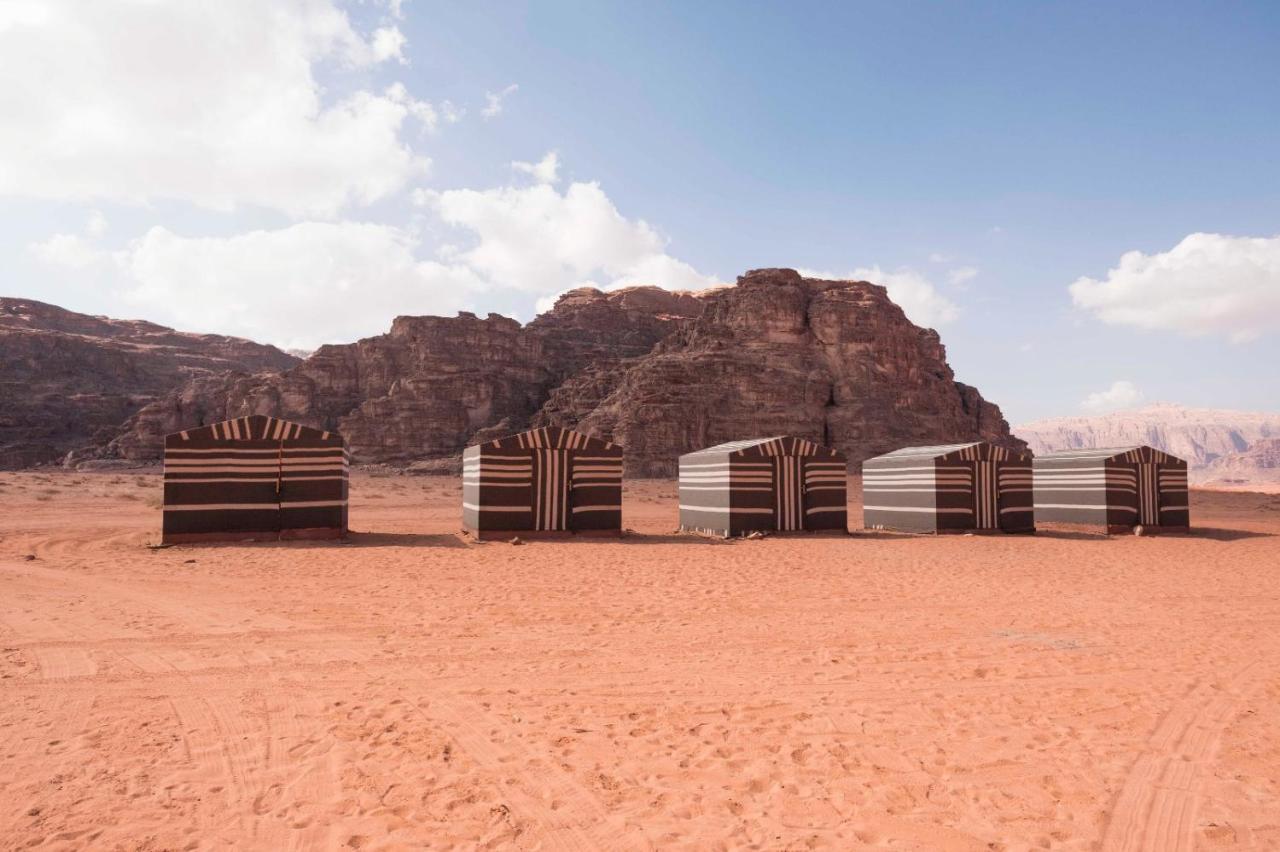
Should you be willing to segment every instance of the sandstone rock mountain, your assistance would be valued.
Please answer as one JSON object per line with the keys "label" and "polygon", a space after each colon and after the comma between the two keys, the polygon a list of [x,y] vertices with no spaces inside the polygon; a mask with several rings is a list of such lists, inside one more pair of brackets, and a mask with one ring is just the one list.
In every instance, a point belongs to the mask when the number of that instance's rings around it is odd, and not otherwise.
{"label": "sandstone rock mountain", "polygon": [[655,287],[637,287],[606,293],[586,287],[561,296],[554,309],[526,325],[492,313],[483,319],[466,312],[454,317],[397,317],[388,333],[349,344],[323,346],[304,362],[282,375],[238,373],[198,378],[142,409],[106,447],[106,456],[140,460],[158,458],[164,434],[188,426],[254,413],[280,416],[322,428],[343,431],[357,461],[401,465],[419,460],[454,456],[471,441],[524,429],[552,389],[593,362],[647,352],[676,327],[701,311],[702,302],[693,294],[668,292]]}
{"label": "sandstone rock mountain", "polygon": [[1263,439],[1280,437],[1280,414],[1196,408],[1161,403],[1097,416],[1059,418],[1036,421],[1015,427],[1014,433],[1026,441],[1033,451],[1039,453],[1064,449],[1146,444],[1186,459],[1193,477],[1203,479],[1203,472],[1220,459],[1244,452]]}
{"label": "sandstone rock mountain", "polygon": [[223,374],[229,370],[281,370],[293,366],[298,360],[273,347],[221,335],[184,333],[148,322],[119,320],[83,315],[28,298],[0,298],[0,469],[12,469],[60,460],[70,451],[111,438],[126,419],[162,394],[191,379]]}
{"label": "sandstone rock mountain", "polygon": [[981,439],[1022,448],[998,410],[973,388],[955,381],[937,332],[914,326],[882,287],[867,282],[808,280],[789,268],[748,271],[735,286],[705,294],[706,307],[699,318],[683,326],[646,356],[590,366],[553,391],[534,424],[574,425],[627,446],[629,472],[641,475],[673,475],[678,454],[729,440],[789,434],[833,445],[849,455],[851,463],[906,445]]}
{"label": "sandstone rock mountain", "polygon": [[274,415],[345,433],[357,462],[402,465],[434,460],[438,469],[454,469],[465,445],[539,424],[568,425],[626,445],[630,475],[670,475],[676,455],[718,441],[786,433],[833,443],[856,460],[906,444],[978,439],[1019,447],[997,407],[954,378],[937,333],[911,324],[882,287],[864,282],[811,281],[791,270],[757,270],[741,277],[737,285],[693,294],[638,287],[604,293],[587,287],[569,292],[527,326],[501,316],[399,317],[388,333],[351,344],[326,346],[284,374],[242,372],[195,378],[140,410],[101,451],[108,457],[156,459],[165,432],[253,412]]}

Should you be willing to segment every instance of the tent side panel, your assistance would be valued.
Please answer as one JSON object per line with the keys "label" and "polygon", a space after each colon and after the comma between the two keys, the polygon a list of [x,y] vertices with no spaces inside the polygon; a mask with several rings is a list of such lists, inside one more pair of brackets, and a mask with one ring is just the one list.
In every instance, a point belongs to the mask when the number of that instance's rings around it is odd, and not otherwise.
{"label": "tent side panel", "polygon": [[[1107,461],[1105,465],[1107,516],[1107,524],[1111,527],[1131,527],[1137,525],[1139,518],[1139,474],[1137,462]],[[1133,457],[1140,457],[1136,450]]]}
{"label": "tent side panel", "polygon": [[1161,464],[1158,473],[1158,479],[1160,499],[1160,525],[1168,527],[1189,527],[1189,498],[1186,462],[1178,461]]}
{"label": "tent side panel", "polygon": [[937,527],[939,531],[961,531],[974,529],[976,525],[975,508],[976,504],[974,463],[970,462],[940,462],[936,466],[936,497]]}
{"label": "tent side panel", "polygon": [[463,453],[462,474],[462,520],[464,528],[473,531],[479,529],[480,501],[480,479],[481,447],[477,446],[466,447]]}
{"label": "tent side panel", "polygon": [[922,533],[938,531],[936,463],[931,459],[911,458],[900,460],[872,459],[863,464],[863,515],[865,528],[880,528]]}
{"label": "tent side panel", "polygon": [[169,542],[193,538],[246,538],[279,531],[280,519],[278,486],[279,470],[279,443],[274,441],[222,440],[193,435],[184,440],[179,433],[167,437],[164,456],[163,540]]}
{"label": "tent side panel", "polygon": [[1108,499],[1106,467],[1101,459],[1050,458],[1033,459],[1033,479],[1034,519],[1036,523],[1049,522],[1105,526],[1108,522]]}
{"label": "tent side panel", "polygon": [[1035,523],[1034,504],[1034,481],[1033,466],[1030,459],[997,463],[997,471],[999,498],[1000,528],[1007,531],[1027,531],[1034,530]]}
{"label": "tent side panel", "polygon": [[681,529],[727,535],[730,531],[730,462],[727,454],[715,453],[694,453],[681,456],[679,460],[679,516]]}
{"label": "tent side panel", "polygon": [[303,531],[339,536],[347,534],[348,525],[349,457],[341,438],[332,433],[325,437],[303,433],[300,438],[281,442],[280,526],[282,534]]}
{"label": "tent side panel", "polygon": [[805,507],[805,528],[809,530],[848,530],[847,506],[847,462],[842,458],[808,457],[803,460]]}
{"label": "tent side panel", "polygon": [[623,455],[621,451],[587,450],[570,451],[570,529],[589,531],[621,531]]}
{"label": "tent side panel", "polygon": [[771,532],[776,529],[775,488],[774,463],[771,457],[731,457],[730,478],[730,502],[731,508],[730,535],[744,535],[757,531]]}
{"label": "tent side panel", "polygon": [[489,450],[482,446],[469,448],[464,454],[464,524],[474,532],[533,530],[532,489],[533,465],[531,452],[518,450]]}

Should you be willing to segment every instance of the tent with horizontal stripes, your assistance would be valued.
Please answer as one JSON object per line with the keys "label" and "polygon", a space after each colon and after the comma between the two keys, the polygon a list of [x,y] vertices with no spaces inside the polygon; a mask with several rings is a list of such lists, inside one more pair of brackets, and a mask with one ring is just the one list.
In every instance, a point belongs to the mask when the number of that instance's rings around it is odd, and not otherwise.
{"label": "tent with horizontal stripes", "polygon": [[1186,531],[1189,527],[1187,461],[1145,445],[1132,446],[1060,451],[1037,456],[1034,463],[1034,507],[1037,522],[1070,523],[1104,528],[1107,532],[1127,532],[1140,525],[1152,531]]}
{"label": "tent with horizontal stripes", "polygon": [[560,427],[544,427],[469,447],[463,453],[463,526],[479,539],[537,535],[549,536],[573,534],[618,535],[621,531],[622,448],[615,444]]}
{"label": "tent with horizontal stripes", "polygon": [[922,533],[950,533],[974,531],[1034,532],[1034,519],[1032,500],[1032,456],[981,441],[946,445],[910,447],[868,459],[863,464],[863,525],[869,529],[886,529]]}
{"label": "tent with horizontal stripes", "polygon": [[219,540],[337,538],[347,535],[349,457],[342,435],[267,416],[251,415],[166,435],[164,453],[163,542],[168,543]]}
{"label": "tent with horizontal stripes", "polygon": [[679,456],[679,506],[681,530],[708,533],[729,537],[759,532],[847,531],[847,458],[840,451],[800,438],[782,436],[725,443]]}

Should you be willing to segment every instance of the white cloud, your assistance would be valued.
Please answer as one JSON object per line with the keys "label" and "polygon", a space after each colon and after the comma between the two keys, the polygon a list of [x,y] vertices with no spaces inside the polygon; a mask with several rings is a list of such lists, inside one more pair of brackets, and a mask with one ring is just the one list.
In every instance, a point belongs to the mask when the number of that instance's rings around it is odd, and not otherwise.
{"label": "white cloud", "polygon": [[392,25],[365,36],[331,0],[290,0],[267,5],[254,0],[221,0],[215,3],[76,2],[7,3],[0,11],[0,74],[7,82],[0,94],[0,195],[58,200],[142,203],[160,199],[179,200],[222,211],[250,204],[303,216],[332,217],[349,203],[367,204],[397,191],[426,168],[426,160],[401,139],[402,129],[413,117],[433,125],[435,112],[399,87],[381,93],[350,86],[340,98],[327,97],[315,74],[322,68],[357,84],[379,63],[403,59],[404,35]]}
{"label": "white cloud", "polygon": [[102,263],[107,259],[107,255],[89,240],[75,234],[57,233],[43,241],[31,244],[28,249],[42,261],[48,264],[70,270],[80,271],[87,270]]}
{"label": "white cloud", "polygon": [[497,93],[491,92],[486,92],[485,96],[486,100],[486,105],[481,111],[481,115],[487,120],[498,116],[503,112],[506,98],[515,93],[519,88],[518,84],[512,84]]}
{"label": "white cloud", "polygon": [[947,280],[949,284],[960,289],[968,289],[968,283],[977,277],[979,270],[971,265],[950,270],[947,273]]}
{"label": "white cloud", "polygon": [[407,40],[396,26],[379,28],[374,33],[369,46],[373,62],[380,62],[392,59],[398,60],[401,64],[405,64],[406,60],[402,52]]}
{"label": "white cloud", "polygon": [[347,222],[307,222],[272,231],[255,231],[227,238],[187,238],[157,226],[114,256],[124,281],[122,295],[127,301],[181,329],[217,331],[270,341],[286,347],[310,349],[327,342],[342,342],[387,331],[393,317],[403,314],[450,314],[469,305],[472,295],[486,285],[467,269],[416,259],[417,239],[394,226]]}
{"label": "white cloud", "polygon": [[440,103],[439,112],[441,119],[447,124],[457,124],[465,115],[465,109],[459,107],[449,100],[445,100]]}
{"label": "white cloud", "polygon": [[86,234],[92,238],[99,238],[105,235],[108,228],[108,223],[104,214],[98,210],[92,210],[89,215],[86,225]]}
{"label": "white cloud", "polygon": [[937,328],[954,321],[959,315],[959,308],[939,292],[933,284],[922,274],[915,270],[905,267],[892,271],[886,271],[878,265],[859,267],[844,274],[800,268],[801,274],[810,277],[832,280],[857,280],[868,281],[885,287],[891,300],[902,308],[904,312],[912,322],[925,327]]}
{"label": "white cloud", "polygon": [[27,249],[43,262],[51,266],[81,272],[108,265],[109,255],[98,246],[96,241],[106,233],[108,226],[106,218],[100,210],[91,210],[87,218],[83,236],[66,233],[57,233],[45,240],[29,244]]}
{"label": "white cloud", "polygon": [[513,170],[528,174],[533,177],[536,182],[544,184],[555,184],[558,180],[559,161],[558,155],[554,150],[546,154],[539,162],[535,163],[520,161],[511,162]]}
{"label": "white cloud", "polygon": [[1168,251],[1150,255],[1137,251],[1126,252],[1102,281],[1082,276],[1069,287],[1075,306],[1090,311],[1105,323],[1174,331],[1190,335],[1222,334],[1238,343],[1280,330],[1280,237],[1252,238],[1194,232]]}
{"label": "white cloud", "polygon": [[1144,395],[1132,382],[1124,380],[1114,381],[1107,390],[1089,394],[1081,403],[1081,408],[1094,413],[1103,413],[1133,407],[1141,403],[1145,399]]}
{"label": "white cloud", "polygon": [[417,191],[414,198],[435,218],[428,231],[455,231],[432,252],[414,231],[387,225],[355,222],[304,222],[276,230],[259,230],[228,237],[187,237],[157,226],[122,248],[109,252],[79,235],[59,234],[30,248],[44,261],[87,278],[89,268],[130,307],[122,313],[145,316],[184,330],[213,331],[244,336],[290,348],[310,349],[327,342],[341,342],[386,331],[393,317],[403,314],[452,314],[460,309],[524,311],[578,285],[608,288],[645,283],[676,289],[700,289],[718,282],[666,253],[666,240],[646,222],[624,218],[596,183],[573,183],[562,192],[548,183],[481,190]]}
{"label": "white cloud", "polygon": [[571,287],[588,285],[606,288],[645,283],[673,289],[696,289],[714,285],[718,280],[667,254],[665,239],[645,221],[624,218],[597,183],[574,182],[562,192],[548,184],[480,190],[465,189],[416,193],[416,200],[436,213],[443,223],[464,230],[471,244],[454,250],[446,259],[466,266],[496,286],[510,287],[545,297]]}

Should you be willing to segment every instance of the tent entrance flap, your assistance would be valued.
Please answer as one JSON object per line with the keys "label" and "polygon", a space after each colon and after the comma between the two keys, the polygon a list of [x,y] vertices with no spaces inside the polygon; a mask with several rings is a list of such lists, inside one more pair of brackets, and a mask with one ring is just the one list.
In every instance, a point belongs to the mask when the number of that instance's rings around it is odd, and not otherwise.
{"label": "tent entrance flap", "polygon": [[796,456],[779,456],[774,458],[773,471],[775,498],[775,528],[780,531],[796,531],[804,529],[804,505],[803,458]]}
{"label": "tent entrance flap", "polygon": [[1159,518],[1158,465],[1153,463],[1138,463],[1138,523],[1145,525],[1159,525]]}
{"label": "tent entrance flap", "polygon": [[532,473],[534,529],[540,531],[564,531],[569,529],[570,505],[570,465],[568,451],[553,449],[534,449],[532,453]]}
{"label": "tent entrance flap", "polygon": [[997,463],[991,460],[974,462],[973,481],[973,490],[975,501],[975,529],[991,530],[999,527],[999,492],[997,486]]}

